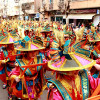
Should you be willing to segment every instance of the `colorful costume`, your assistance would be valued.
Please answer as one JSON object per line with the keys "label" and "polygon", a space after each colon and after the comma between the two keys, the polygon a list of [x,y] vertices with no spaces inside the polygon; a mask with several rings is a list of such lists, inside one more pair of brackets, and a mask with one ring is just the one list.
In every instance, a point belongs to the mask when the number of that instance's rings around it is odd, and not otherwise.
{"label": "colorful costume", "polygon": [[[89,97],[89,82],[87,72],[86,70],[82,70],[80,69],[84,69],[89,67],[95,64],[95,61],[94,61],[90,59],[85,56],[81,55],[74,53],[76,54],[70,53],[72,54],[69,54],[72,59],[73,60],[66,60],[65,58],[65,60],[60,66],[51,61],[48,62],[48,64],[49,68],[56,71],[57,73],[57,79],[55,80],[48,80],[48,85],[47,85],[49,89],[48,96],[48,100],[64,100],[62,99],[67,100],[84,100]],[[79,75],[78,76],[78,71],[75,70],[80,70],[82,71],[79,71]]]}
{"label": "colorful costume", "polygon": [[[13,69],[9,75],[10,79],[11,79],[11,83],[10,83],[11,85],[9,89],[9,94],[14,95],[18,98],[24,99],[31,98],[29,99],[34,99],[38,98],[41,92],[42,92],[43,82],[43,70],[42,65],[46,63],[43,63],[43,58],[42,54],[43,55],[40,51],[41,51],[46,48],[42,47],[39,47],[41,46],[34,44],[30,42],[29,43],[29,38],[27,42],[26,43],[24,39],[21,44],[21,45],[17,46],[16,50],[22,52],[20,53],[24,53],[23,57],[20,59],[16,59],[17,65],[17,66],[14,70]],[[17,80],[18,78],[18,82]]]}
{"label": "colorful costume", "polygon": [[11,55],[14,55],[16,53],[14,49],[14,43],[13,39],[9,36],[5,36],[5,38],[3,38],[0,42],[1,47],[0,48],[0,63],[1,61],[0,66],[1,66],[0,69],[0,78],[3,82],[7,84],[6,76],[7,77],[8,77],[8,73],[14,68],[10,66],[12,65],[10,64],[14,63],[14,59],[15,61],[14,57],[11,57]]}

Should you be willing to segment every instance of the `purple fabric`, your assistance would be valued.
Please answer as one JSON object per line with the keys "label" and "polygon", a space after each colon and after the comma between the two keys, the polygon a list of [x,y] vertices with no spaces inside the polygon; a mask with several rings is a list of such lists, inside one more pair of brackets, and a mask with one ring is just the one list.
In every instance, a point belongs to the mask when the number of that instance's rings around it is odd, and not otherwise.
{"label": "purple fabric", "polygon": [[91,87],[94,91],[100,83],[100,78],[94,78],[90,75],[88,76],[90,83]]}
{"label": "purple fabric", "polygon": [[[65,56],[61,57],[61,60],[53,63],[52,66],[55,67],[59,68],[63,63],[65,61]],[[61,62],[61,63],[60,62]],[[60,64],[59,63],[60,63]]]}
{"label": "purple fabric", "polygon": [[31,49],[38,49],[38,47],[37,47],[32,44],[31,45]]}
{"label": "purple fabric", "polygon": [[84,66],[90,63],[90,61],[83,58],[74,54],[74,55],[83,66]]}
{"label": "purple fabric", "polygon": [[14,42],[12,38],[10,36],[9,41],[10,42]]}
{"label": "purple fabric", "polygon": [[[29,97],[34,98],[34,93],[33,95],[31,87],[28,86],[28,93]],[[31,95],[31,93],[32,93],[32,94]]]}

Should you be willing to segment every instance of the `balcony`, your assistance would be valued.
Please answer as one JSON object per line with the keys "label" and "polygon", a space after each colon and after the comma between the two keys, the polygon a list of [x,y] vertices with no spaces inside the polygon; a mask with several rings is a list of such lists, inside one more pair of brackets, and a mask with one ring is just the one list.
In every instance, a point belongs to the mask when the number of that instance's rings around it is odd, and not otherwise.
{"label": "balcony", "polygon": [[15,7],[19,7],[20,6],[19,3],[15,3]]}
{"label": "balcony", "polygon": [[29,10],[31,8],[31,4],[29,3],[23,3],[22,6],[22,10]]}
{"label": "balcony", "polygon": [[35,1],[33,0],[20,0],[20,2],[21,4],[26,3],[33,3]]}
{"label": "balcony", "polygon": [[58,1],[58,6],[59,10],[65,9],[64,8],[64,1],[60,1],[59,3]]}
{"label": "balcony", "polygon": [[52,3],[50,4],[49,5],[49,10],[53,10],[53,3]]}
{"label": "balcony", "polygon": [[15,2],[14,6],[16,7],[20,6],[19,5],[20,0],[14,0]]}

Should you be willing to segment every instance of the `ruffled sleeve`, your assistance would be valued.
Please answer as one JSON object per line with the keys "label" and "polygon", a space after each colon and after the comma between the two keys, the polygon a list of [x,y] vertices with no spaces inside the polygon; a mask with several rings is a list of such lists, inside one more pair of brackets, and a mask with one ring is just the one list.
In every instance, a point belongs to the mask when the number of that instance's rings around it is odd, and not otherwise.
{"label": "ruffled sleeve", "polygon": [[59,92],[56,88],[55,88],[50,91],[49,89],[50,95],[49,96],[49,100],[63,100]]}
{"label": "ruffled sleeve", "polygon": [[100,83],[100,78],[94,78],[90,75],[88,76],[90,83],[90,85],[93,90],[95,90]]}

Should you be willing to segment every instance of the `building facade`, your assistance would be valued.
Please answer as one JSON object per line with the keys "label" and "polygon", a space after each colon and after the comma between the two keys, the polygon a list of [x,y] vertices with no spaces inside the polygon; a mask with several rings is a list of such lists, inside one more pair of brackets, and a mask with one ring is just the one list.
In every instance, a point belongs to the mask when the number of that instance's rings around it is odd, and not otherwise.
{"label": "building facade", "polygon": [[69,22],[74,22],[77,26],[79,22],[83,22],[87,24],[88,23],[92,21],[96,27],[96,24],[97,26],[100,20],[100,14],[99,16],[100,12],[99,13],[100,5],[100,0],[72,0],[72,2],[70,4],[70,8],[71,10],[69,16],[68,15]]}
{"label": "building facade", "polygon": [[[99,15],[100,1],[100,0],[42,0],[41,12],[43,10],[43,6],[44,4],[46,9],[45,14],[45,19],[48,19],[50,21],[58,21],[62,23],[75,23],[75,25],[78,25],[79,22],[84,23],[82,22],[87,23],[93,21],[94,25],[97,25],[100,19]],[[42,13],[41,20],[43,20],[43,15]],[[69,6],[70,10],[67,9]],[[66,12],[68,12],[67,14],[66,16]]]}
{"label": "building facade", "polygon": [[82,23],[84,22],[85,23],[93,21],[94,25],[96,26],[100,20],[100,0],[1,0],[0,3],[0,16],[1,18],[18,19],[34,20],[38,20],[40,19],[41,21],[45,20],[54,21],[58,21],[65,24],[68,23],[75,23],[75,25],[78,25],[79,22]]}
{"label": "building facade", "polygon": [[22,19],[30,20],[34,20],[36,16],[37,11],[36,13],[35,10],[36,9],[35,6],[35,2],[40,1],[38,0],[1,0],[0,3],[0,14],[1,18],[15,19],[19,19],[24,20]]}

